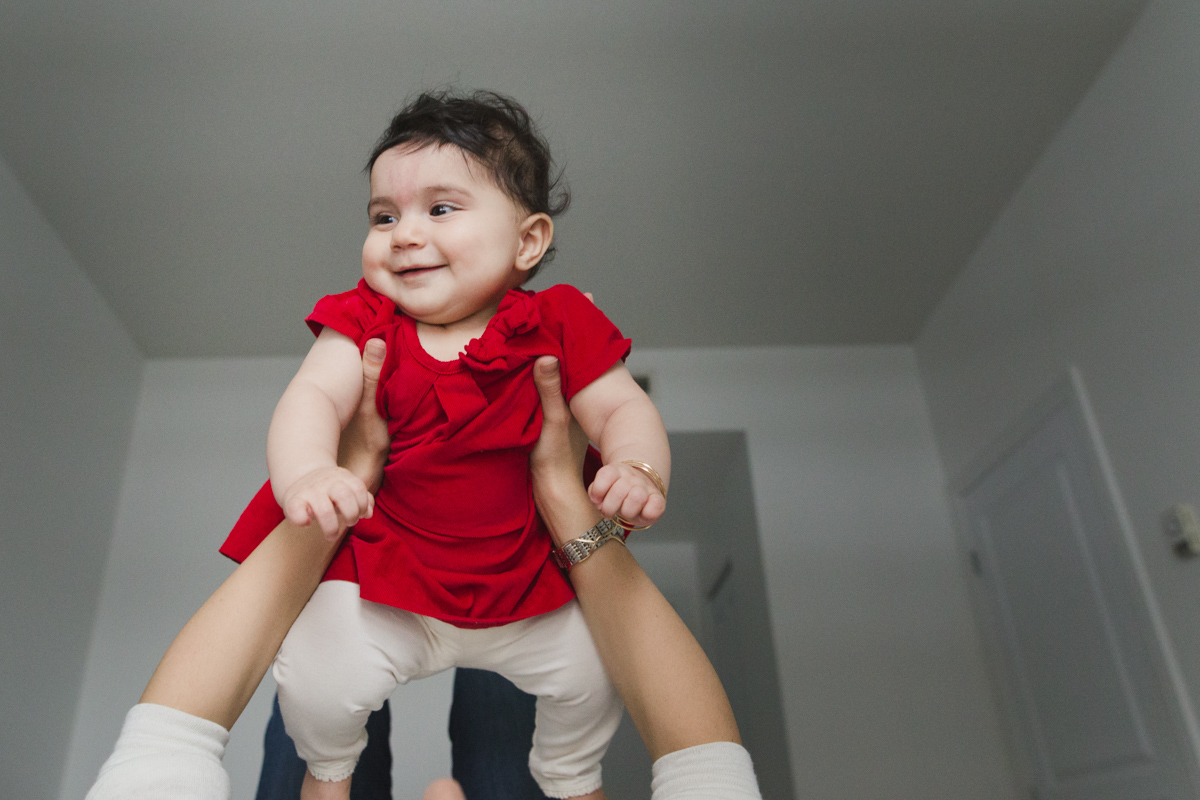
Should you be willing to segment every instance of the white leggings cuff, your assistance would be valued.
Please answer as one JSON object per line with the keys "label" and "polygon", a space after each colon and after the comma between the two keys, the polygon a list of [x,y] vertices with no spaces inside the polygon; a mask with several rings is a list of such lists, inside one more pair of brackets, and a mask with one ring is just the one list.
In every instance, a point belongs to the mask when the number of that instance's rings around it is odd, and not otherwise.
{"label": "white leggings cuff", "polygon": [[552,783],[546,781],[544,777],[534,774],[535,781],[546,797],[557,800],[589,794],[603,787],[599,775],[599,768],[590,771],[589,775],[567,782],[560,781]]}
{"label": "white leggings cuff", "polygon": [[87,795],[88,800],[229,800],[231,793],[229,779],[221,763],[230,732],[214,722],[165,706],[150,704],[134,705],[128,713],[112,754],[102,767],[95,783]]}
{"label": "white leggings cuff", "polygon": [[318,781],[327,782],[338,782],[351,778],[357,765],[356,759],[333,762],[326,762],[319,764],[311,762],[307,764],[309,773]]}
{"label": "white leggings cuff", "polygon": [[750,755],[741,745],[730,742],[715,742],[688,748],[665,755],[654,762],[652,769],[652,800],[762,800]]}

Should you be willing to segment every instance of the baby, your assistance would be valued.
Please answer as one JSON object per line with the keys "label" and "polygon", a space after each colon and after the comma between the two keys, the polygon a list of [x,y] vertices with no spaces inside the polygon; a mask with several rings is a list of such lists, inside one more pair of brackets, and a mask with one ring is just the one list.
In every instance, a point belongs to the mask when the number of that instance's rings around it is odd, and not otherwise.
{"label": "baby", "polygon": [[[370,157],[369,227],[362,253],[363,279],[355,290],[323,298],[307,320],[318,338],[277,406],[268,437],[269,484],[282,511],[296,524],[318,523],[328,537],[355,526],[279,652],[274,668],[285,723],[308,767],[302,797],[349,797],[349,777],[365,743],[364,720],[399,684],[457,665],[495,670],[539,698],[530,770],[548,797],[602,796],[599,762],[619,721],[622,706],[599,660],[568,582],[551,558],[551,541],[533,505],[527,457],[539,434],[542,409],[530,374],[536,357],[556,356],[570,408],[604,459],[588,491],[601,512],[632,528],[651,524],[663,514],[670,458],[665,430],[652,403],[622,365],[630,343],[584,295],[564,284],[536,293],[519,289],[553,254],[553,220],[567,202],[555,189],[549,152],[523,107],[497,94],[424,94],[396,115]],[[362,397],[361,348],[376,337],[385,340],[386,356],[376,402],[388,422],[391,445],[382,483],[374,499],[360,480],[336,464],[339,435]]]}

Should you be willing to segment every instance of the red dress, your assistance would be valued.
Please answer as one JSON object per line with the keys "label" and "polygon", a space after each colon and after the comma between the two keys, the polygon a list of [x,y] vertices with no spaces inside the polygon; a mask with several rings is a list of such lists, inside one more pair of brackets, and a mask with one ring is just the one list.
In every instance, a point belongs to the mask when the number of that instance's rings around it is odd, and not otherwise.
{"label": "red dress", "polygon": [[[361,349],[370,338],[383,338],[388,348],[377,393],[377,407],[388,423],[390,450],[373,517],[353,526],[323,579],[358,581],[361,597],[466,627],[499,625],[555,610],[575,596],[569,583],[550,558],[551,539],[534,506],[527,458],[541,430],[541,406],[531,372],[535,358],[549,354],[558,357],[567,400],[629,354],[630,344],[600,310],[572,286],[558,285],[541,292],[510,290],[480,338],[471,341],[456,362],[436,361],[420,347],[415,321],[361,281],[355,290],[322,298],[307,321],[316,334],[325,325],[353,339]],[[284,517],[267,483],[255,496],[222,546],[221,553],[241,562]]]}

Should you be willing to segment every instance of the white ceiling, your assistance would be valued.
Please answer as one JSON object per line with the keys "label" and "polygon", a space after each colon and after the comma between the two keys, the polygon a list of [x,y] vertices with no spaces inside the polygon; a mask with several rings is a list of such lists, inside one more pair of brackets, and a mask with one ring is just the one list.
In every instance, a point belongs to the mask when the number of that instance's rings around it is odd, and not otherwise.
{"label": "white ceiling", "polygon": [[594,291],[601,306],[641,346],[909,342],[1007,200],[1135,20],[1143,0],[869,0],[606,2],[459,0],[402,3],[301,0],[6,0],[0,11],[0,152],[148,356],[217,356],[301,353],[311,339],[301,320],[318,296],[353,286],[366,219],[363,159],[392,112],[413,92],[436,85],[499,89],[522,100],[540,120],[574,193],[574,206],[558,227],[560,256],[534,286],[566,281]]}

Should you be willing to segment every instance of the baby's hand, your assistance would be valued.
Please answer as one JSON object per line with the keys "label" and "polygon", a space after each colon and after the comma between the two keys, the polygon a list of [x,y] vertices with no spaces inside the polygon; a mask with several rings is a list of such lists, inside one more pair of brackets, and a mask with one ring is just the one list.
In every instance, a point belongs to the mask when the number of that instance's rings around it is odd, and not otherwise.
{"label": "baby's hand", "polygon": [[371,517],[373,513],[374,499],[362,481],[348,470],[338,467],[320,467],[305,474],[290,487],[282,499],[281,506],[289,521],[302,526],[315,522],[319,524],[325,537],[330,540],[336,539],[346,528],[355,524],[358,520]]}
{"label": "baby's hand", "polygon": [[598,472],[588,491],[591,500],[605,517],[619,516],[632,527],[649,527],[664,514],[666,502],[665,497],[651,477],[635,467],[622,463],[605,465]]}

